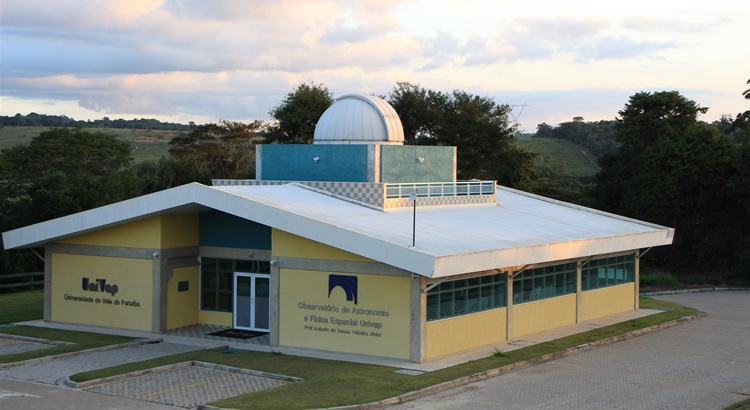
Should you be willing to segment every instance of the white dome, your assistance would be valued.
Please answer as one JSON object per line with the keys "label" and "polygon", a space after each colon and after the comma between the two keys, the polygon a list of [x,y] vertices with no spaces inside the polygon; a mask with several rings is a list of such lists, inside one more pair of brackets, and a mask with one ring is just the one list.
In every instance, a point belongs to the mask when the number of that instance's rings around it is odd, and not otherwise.
{"label": "white dome", "polygon": [[394,108],[387,102],[381,98],[357,94],[348,94],[337,98],[334,102],[321,116],[316,125],[314,139],[314,144],[403,144],[404,138],[403,126]]}

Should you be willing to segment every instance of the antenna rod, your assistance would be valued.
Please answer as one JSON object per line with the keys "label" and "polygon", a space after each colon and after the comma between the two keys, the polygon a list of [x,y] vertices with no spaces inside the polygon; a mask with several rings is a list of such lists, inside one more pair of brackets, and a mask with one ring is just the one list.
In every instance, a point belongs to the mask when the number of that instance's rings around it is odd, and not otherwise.
{"label": "antenna rod", "polygon": [[416,192],[414,192],[410,195],[413,202],[413,228],[412,243],[412,247],[415,247],[415,238],[416,208],[416,201],[417,197]]}

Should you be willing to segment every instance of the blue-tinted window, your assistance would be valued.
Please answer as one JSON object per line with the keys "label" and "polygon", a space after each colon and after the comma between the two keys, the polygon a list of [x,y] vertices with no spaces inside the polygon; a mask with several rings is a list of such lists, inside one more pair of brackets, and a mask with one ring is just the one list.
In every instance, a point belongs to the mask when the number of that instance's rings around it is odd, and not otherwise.
{"label": "blue-tinted window", "polygon": [[576,263],[563,264],[525,270],[519,273],[514,277],[513,288],[513,303],[517,304],[559,296],[576,292]]}
{"label": "blue-tinted window", "polygon": [[427,296],[427,321],[463,315],[506,306],[505,294],[506,290],[506,274],[488,276],[444,282],[428,291]]}
{"label": "blue-tinted window", "polygon": [[634,281],[635,254],[612,257],[591,260],[582,267],[582,290],[589,290],[626,283]]}

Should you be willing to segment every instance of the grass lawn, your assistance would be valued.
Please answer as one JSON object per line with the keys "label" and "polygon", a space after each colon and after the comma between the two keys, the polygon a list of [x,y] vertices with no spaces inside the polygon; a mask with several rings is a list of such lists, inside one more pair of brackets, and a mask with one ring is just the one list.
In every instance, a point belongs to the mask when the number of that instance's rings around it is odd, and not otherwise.
{"label": "grass lawn", "polygon": [[[0,363],[7,363],[62,353],[82,350],[86,349],[131,341],[133,338],[94,333],[61,330],[27,326],[0,326],[0,335],[7,334],[26,336],[74,343],[73,344],[8,355],[0,355]],[[25,291],[0,294],[0,324],[4,324],[21,321],[42,319],[43,291]]]}
{"label": "grass lawn", "polygon": [[41,319],[43,314],[43,290],[34,290],[32,291],[16,292],[4,293],[0,294],[0,324],[11,323],[22,321],[34,320]]}
{"label": "grass lawn", "polygon": [[[143,129],[103,128],[84,128],[84,130],[95,132],[100,132],[114,135],[118,139],[126,142],[130,144],[132,148],[132,154],[135,162],[139,162],[147,160],[157,160],[164,156],[168,156],[169,142],[174,137],[185,133],[181,131],[151,130]],[[0,128],[0,149],[7,148],[17,145],[28,144],[32,138],[47,130],[51,129],[51,127],[38,126],[4,126]]]}
{"label": "grass lawn", "polygon": [[563,175],[575,177],[591,177],[599,171],[599,167],[594,157],[586,149],[579,145],[566,140],[554,138],[523,138],[517,140],[517,144],[520,148],[539,154],[535,159],[535,165],[539,171],[549,170],[556,175]]}
{"label": "grass lawn", "polygon": [[750,410],[750,399],[746,399],[724,408],[724,410]]}
{"label": "grass lawn", "polygon": [[212,350],[197,351],[73,375],[71,379],[78,382],[189,360],[198,360],[300,377],[303,381],[264,391],[243,395],[213,403],[216,406],[241,409],[260,408],[319,408],[372,402],[486,370],[537,357],[557,351],[694,314],[696,310],[678,304],[641,297],[641,307],[667,310],[662,313],[606,327],[482,359],[417,376],[410,376],[394,373],[394,368],[379,366],[317,359],[258,352],[224,352]]}

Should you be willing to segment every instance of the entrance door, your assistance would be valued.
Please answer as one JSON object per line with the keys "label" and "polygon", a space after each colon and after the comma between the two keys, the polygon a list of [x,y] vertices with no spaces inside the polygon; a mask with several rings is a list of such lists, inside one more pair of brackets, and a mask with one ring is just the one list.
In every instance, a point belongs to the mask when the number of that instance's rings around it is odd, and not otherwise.
{"label": "entrance door", "polygon": [[270,311],[270,275],[266,274],[255,273],[235,272],[234,277],[233,318],[233,327],[239,329],[268,332],[269,331]]}

